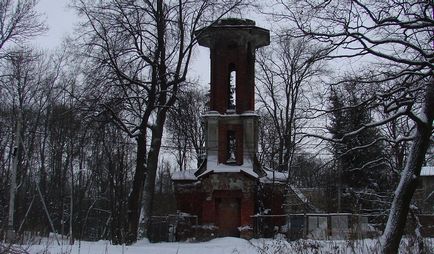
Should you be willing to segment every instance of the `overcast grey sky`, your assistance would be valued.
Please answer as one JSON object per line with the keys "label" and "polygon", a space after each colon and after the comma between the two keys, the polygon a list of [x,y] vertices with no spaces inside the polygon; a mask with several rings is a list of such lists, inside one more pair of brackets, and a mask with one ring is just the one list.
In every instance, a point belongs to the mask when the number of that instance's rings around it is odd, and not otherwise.
{"label": "overcast grey sky", "polygon": [[[60,47],[63,39],[68,35],[73,34],[74,26],[77,24],[78,18],[75,13],[75,11],[67,7],[71,0],[39,0],[38,11],[43,14],[47,25],[49,29],[47,33],[34,39],[32,44],[38,48],[52,50]],[[193,63],[190,67],[190,78],[199,78],[199,81],[202,86],[208,87],[210,73],[209,66],[210,68],[209,57],[209,49],[202,47],[197,47],[194,53]],[[269,27],[265,26],[264,27],[265,21],[262,19],[257,20],[257,25],[269,29]],[[253,15],[253,17],[245,17],[252,19],[258,19],[258,15]]]}
{"label": "overcast grey sky", "polygon": [[32,42],[37,48],[53,49],[60,46],[63,39],[68,34],[72,33],[74,24],[77,20],[77,16],[75,15],[73,10],[69,9],[67,6],[70,0],[39,0],[38,11],[43,14],[43,16],[49,29],[46,34],[38,37]]}
{"label": "overcast grey sky", "polygon": [[[77,24],[78,18],[73,10],[67,7],[71,0],[40,0],[38,6],[38,11],[43,14],[43,16],[49,29],[45,34],[36,38],[31,43],[38,48],[44,49],[53,50],[61,46],[62,40],[68,35],[73,34],[74,26]],[[206,86],[209,82],[209,53],[208,49],[202,47],[198,47],[194,54],[194,60],[190,68],[191,79],[198,77],[202,86]]]}

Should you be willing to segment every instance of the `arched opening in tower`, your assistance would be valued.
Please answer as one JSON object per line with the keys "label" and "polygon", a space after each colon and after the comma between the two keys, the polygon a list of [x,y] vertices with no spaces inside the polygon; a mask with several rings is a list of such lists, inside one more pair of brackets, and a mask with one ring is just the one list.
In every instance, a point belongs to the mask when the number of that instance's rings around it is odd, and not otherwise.
{"label": "arched opening in tower", "polygon": [[228,96],[228,111],[234,111],[236,108],[236,91],[237,77],[236,68],[235,64],[231,63],[228,68],[229,75],[228,78]]}
{"label": "arched opening in tower", "polygon": [[237,160],[236,155],[237,157],[237,146],[236,135],[235,131],[230,130],[227,134],[227,157],[226,164],[236,164]]}

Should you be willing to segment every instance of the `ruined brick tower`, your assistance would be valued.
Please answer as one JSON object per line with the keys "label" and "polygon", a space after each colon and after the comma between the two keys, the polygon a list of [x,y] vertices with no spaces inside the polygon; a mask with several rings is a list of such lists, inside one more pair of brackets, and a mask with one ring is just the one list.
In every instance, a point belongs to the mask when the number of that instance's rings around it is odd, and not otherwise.
{"label": "ruined brick tower", "polygon": [[216,25],[197,31],[199,45],[210,48],[211,68],[210,110],[206,116],[207,130],[207,156],[208,166],[212,167],[219,164],[253,166],[254,158],[257,148],[257,116],[254,111],[254,85],[255,49],[269,44],[269,31],[255,26],[255,22],[248,20],[228,19],[221,21]]}
{"label": "ruined brick tower", "polygon": [[259,179],[264,174],[256,160],[257,144],[258,115],[255,113],[254,102],[255,87],[254,86],[255,50],[270,43],[269,31],[255,26],[255,22],[250,20],[230,19],[224,19],[214,25],[195,31],[200,45],[210,48],[211,68],[211,80],[209,110],[204,116],[204,120],[206,128],[206,158],[199,169],[192,174],[184,172],[174,176],[178,210],[198,215],[201,224],[210,224],[216,226],[219,236],[238,236],[243,233],[241,229],[251,227],[252,221],[251,216],[256,212],[256,191]]}

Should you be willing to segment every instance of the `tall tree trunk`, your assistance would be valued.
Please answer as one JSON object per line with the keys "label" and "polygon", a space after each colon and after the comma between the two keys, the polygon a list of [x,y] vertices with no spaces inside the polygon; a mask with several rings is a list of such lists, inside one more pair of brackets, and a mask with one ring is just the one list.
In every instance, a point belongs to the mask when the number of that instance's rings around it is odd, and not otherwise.
{"label": "tall tree trunk", "polygon": [[140,204],[141,204],[143,188],[146,176],[146,138],[146,133],[142,129],[142,133],[138,136],[137,145],[137,149],[136,168],[133,183],[132,190],[128,198],[128,232],[126,238],[126,242],[129,244],[134,243],[137,239],[137,235],[138,227],[140,212]]}
{"label": "tall tree trunk", "polygon": [[399,246],[405,226],[411,200],[417,186],[417,180],[420,176],[421,169],[429,143],[432,132],[432,126],[434,118],[434,79],[431,79],[431,81],[426,88],[425,99],[422,111],[422,122],[418,122],[415,135],[409,155],[404,169],[401,175],[400,181],[395,193],[385,230],[381,238],[382,252],[386,254],[398,253]]}
{"label": "tall tree trunk", "polygon": [[22,119],[22,113],[20,108],[19,110],[17,119],[16,132],[16,137],[15,146],[13,149],[13,165],[11,173],[10,195],[9,204],[8,223],[8,227],[7,240],[11,242],[15,241],[14,219],[16,196],[16,190],[17,172],[20,159],[19,153],[21,146],[21,141]]}
{"label": "tall tree trunk", "polygon": [[158,117],[157,122],[152,131],[152,135],[151,148],[148,155],[148,166],[147,177],[145,181],[143,202],[143,206],[142,217],[144,224],[144,234],[146,237],[148,233],[147,229],[152,215],[152,208],[155,189],[155,183],[156,175],[158,167],[158,162],[159,154],[161,146],[161,142],[166,114],[161,112]]}

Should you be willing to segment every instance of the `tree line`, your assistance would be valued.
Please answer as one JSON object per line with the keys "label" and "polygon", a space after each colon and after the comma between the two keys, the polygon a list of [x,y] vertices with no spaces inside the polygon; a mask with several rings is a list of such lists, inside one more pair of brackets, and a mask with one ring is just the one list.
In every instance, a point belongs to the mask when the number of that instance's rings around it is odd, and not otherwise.
{"label": "tree line", "polygon": [[[169,185],[171,166],[162,160],[162,149],[170,146],[178,170],[185,170],[195,162],[199,166],[203,157],[204,133],[199,113],[206,110],[206,93],[188,73],[196,42],[194,31],[227,16],[241,16],[248,12],[260,10],[261,14],[285,25],[273,32],[272,45],[257,52],[257,108],[262,120],[259,132],[259,160],[264,168],[288,173],[288,182],[301,186],[321,186],[334,182],[339,194],[339,210],[349,201],[354,209],[369,211],[381,203],[381,212],[390,214],[382,239],[384,253],[393,253],[398,248],[420,171],[432,141],[432,124],[434,116],[432,70],[432,3],[428,1],[412,1],[393,3],[386,1],[350,2],[328,1],[275,1],[273,6],[260,6],[242,0],[202,1],[75,1],[73,7],[83,18],[81,31],[62,50],[51,54],[33,49],[28,44],[30,38],[41,34],[47,29],[36,9],[37,1],[7,1],[0,3],[0,93],[1,97],[0,118],[0,199],[0,214],[2,229],[42,231],[55,231],[82,239],[110,238],[115,243],[132,243],[147,233],[146,226],[156,207],[155,196]],[[367,65],[357,63],[358,59],[366,59]]]}

